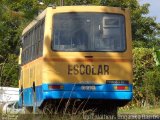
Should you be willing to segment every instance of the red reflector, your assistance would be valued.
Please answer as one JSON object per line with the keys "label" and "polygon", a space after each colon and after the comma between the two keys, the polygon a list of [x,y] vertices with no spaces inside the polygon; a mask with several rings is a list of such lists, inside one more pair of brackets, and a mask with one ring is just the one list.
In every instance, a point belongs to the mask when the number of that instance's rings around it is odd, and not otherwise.
{"label": "red reflector", "polygon": [[125,90],[126,88],[126,86],[117,86],[117,90]]}
{"label": "red reflector", "polygon": [[63,89],[63,86],[61,85],[49,85],[49,89]]}

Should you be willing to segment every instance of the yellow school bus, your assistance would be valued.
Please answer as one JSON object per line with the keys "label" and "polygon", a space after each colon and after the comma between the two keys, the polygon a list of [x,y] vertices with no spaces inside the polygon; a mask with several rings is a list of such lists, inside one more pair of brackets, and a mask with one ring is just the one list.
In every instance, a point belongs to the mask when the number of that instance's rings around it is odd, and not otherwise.
{"label": "yellow school bus", "polygon": [[19,82],[20,93],[20,103],[27,108],[39,108],[49,101],[51,103],[58,100],[64,100],[73,99],[94,101],[92,105],[90,101],[91,106],[96,104],[99,106],[106,108],[111,107],[111,111],[116,111],[118,106],[123,106],[132,100],[133,93],[132,92],[132,48],[131,27],[129,10],[125,8],[98,6],[53,6],[47,8],[25,28],[22,34],[22,41],[23,45],[21,55],[21,74]]}

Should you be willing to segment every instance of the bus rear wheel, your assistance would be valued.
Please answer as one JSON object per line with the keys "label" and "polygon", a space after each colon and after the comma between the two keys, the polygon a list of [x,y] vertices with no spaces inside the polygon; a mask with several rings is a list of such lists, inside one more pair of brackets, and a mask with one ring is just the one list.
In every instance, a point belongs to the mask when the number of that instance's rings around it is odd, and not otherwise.
{"label": "bus rear wheel", "polygon": [[25,107],[25,114],[32,114],[33,110],[33,108],[31,107]]}
{"label": "bus rear wheel", "polygon": [[100,115],[108,115],[117,116],[118,107],[115,105],[105,105],[97,107],[96,113]]}
{"label": "bus rear wheel", "polygon": [[53,100],[47,100],[49,101],[45,101],[43,104],[43,107],[41,109],[43,113],[44,114],[48,115],[52,115],[56,113],[57,107],[56,106],[56,102]]}

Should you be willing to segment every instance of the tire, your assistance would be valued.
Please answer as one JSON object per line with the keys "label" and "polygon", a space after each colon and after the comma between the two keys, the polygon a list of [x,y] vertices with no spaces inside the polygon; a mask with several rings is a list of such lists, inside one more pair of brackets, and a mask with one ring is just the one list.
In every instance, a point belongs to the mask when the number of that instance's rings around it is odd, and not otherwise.
{"label": "tire", "polygon": [[32,107],[25,107],[25,114],[32,114],[33,110]]}
{"label": "tire", "polygon": [[112,105],[106,104],[108,105],[102,105],[97,107],[96,112],[96,114],[101,115],[108,115],[115,118],[114,119],[118,118],[117,117],[117,113],[118,109],[117,105]]}
{"label": "tire", "polygon": [[45,101],[45,104],[44,102],[42,110],[43,114],[47,115],[51,115],[55,114],[57,107],[56,106],[56,102],[53,100],[47,100],[49,101]]}

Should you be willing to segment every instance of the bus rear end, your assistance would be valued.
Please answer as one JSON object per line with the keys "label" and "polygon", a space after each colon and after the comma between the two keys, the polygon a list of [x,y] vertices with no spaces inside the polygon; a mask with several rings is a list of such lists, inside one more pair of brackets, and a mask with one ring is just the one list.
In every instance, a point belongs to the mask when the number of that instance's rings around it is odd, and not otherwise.
{"label": "bus rear end", "polygon": [[131,27],[129,13],[127,9],[105,7],[87,6],[74,6],[72,7],[57,7],[56,9],[48,8],[48,14],[46,14],[46,21],[50,21],[46,24],[45,29],[44,56],[43,61],[44,61],[42,73],[43,75],[43,82],[42,87],[44,100],[67,99],[76,99],[85,100],[83,99],[102,101],[108,101],[118,106],[122,106],[132,99],[132,68]]}

